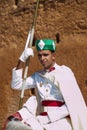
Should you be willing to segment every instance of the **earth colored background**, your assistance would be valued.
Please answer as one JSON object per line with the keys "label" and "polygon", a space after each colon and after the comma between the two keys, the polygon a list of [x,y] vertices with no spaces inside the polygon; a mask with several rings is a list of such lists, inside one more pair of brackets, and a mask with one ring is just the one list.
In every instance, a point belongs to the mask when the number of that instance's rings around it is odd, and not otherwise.
{"label": "earth colored background", "polygon": [[[59,33],[60,37],[60,41],[57,45],[57,57],[56,62],[60,65],[64,65],[62,64],[69,66],[73,71],[75,75],[83,95],[86,102],[87,104],[87,0],[40,0],[37,19],[36,26],[35,34],[37,39],[44,38],[50,38],[55,39],[56,34]],[[19,0],[17,4],[17,6],[15,6],[15,0],[0,0],[0,128],[5,119],[11,114],[18,110],[19,101],[21,92],[16,91],[11,89],[11,80],[12,68],[16,66],[19,58],[24,48],[29,30],[32,25],[33,18],[36,4],[36,0]],[[41,69],[41,65],[39,63],[36,54],[37,53],[34,46],[33,48],[35,53],[35,57],[30,59],[29,68],[29,75],[36,71],[36,70]],[[26,92],[25,90],[24,102],[29,96],[29,90],[28,90]]]}

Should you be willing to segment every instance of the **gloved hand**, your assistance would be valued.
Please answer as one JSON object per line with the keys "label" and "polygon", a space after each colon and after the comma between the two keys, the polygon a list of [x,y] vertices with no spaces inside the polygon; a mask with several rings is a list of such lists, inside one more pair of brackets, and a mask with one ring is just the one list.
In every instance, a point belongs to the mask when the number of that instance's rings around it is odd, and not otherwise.
{"label": "gloved hand", "polygon": [[23,62],[27,62],[25,61],[27,60],[29,56],[34,56],[34,53],[32,48],[26,48],[21,55],[19,59]]}

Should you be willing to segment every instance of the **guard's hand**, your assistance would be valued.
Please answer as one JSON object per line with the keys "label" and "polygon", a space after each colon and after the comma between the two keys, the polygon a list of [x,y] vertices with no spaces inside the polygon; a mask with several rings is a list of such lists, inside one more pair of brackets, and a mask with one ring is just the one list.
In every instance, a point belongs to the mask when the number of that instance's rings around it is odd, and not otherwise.
{"label": "guard's hand", "polygon": [[26,48],[22,53],[19,59],[23,62],[27,62],[25,61],[27,60],[29,56],[34,56],[34,53],[32,48]]}

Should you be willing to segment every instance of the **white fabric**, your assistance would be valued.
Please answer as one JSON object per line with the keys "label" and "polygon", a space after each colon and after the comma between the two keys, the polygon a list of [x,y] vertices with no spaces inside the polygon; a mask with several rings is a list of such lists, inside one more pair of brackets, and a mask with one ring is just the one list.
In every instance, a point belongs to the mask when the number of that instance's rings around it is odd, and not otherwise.
{"label": "white fabric", "polygon": [[28,118],[28,120],[26,120],[26,122],[28,125],[29,123],[32,129],[33,130],[43,130],[43,126],[39,123],[41,122],[38,122],[36,118],[32,116],[33,117]]}
{"label": "white fabric", "polygon": [[26,107],[30,113],[32,113],[35,117],[37,108],[37,103],[36,96],[31,96],[23,106],[24,107]]}
{"label": "white fabric", "polygon": [[34,53],[32,48],[25,48],[19,59],[23,62],[27,62],[25,61],[27,60],[29,56],[34,56]]}
{"label": "white fabric", "polygon": [[[35,115],[34,115],[27,110],[26,108],[22,108],[22,109],[18,111],[22,117],[23,121],[22,119],[22,122],[28,124],[30,127],[31,125],[32,130],[38,130],[36,129],[43,130],[43,128],[36,118]],[[33,105],[34,107],[34,104]]]}
{"label": "white fabric", "polygon": [[54,109],[51,108],[53,107],[49,107],[48,110],[48,115],[50,119],[51,122],[54,122],[58,120],[63,118],[64,117],[65,117],[69,114],[66,106],[64,105],[61,107],[54,107]]}
{"label": "white fabric", "polygon": [[64,118],[60,120],[52,123],[43,125],[43,127],[47,130],[72,130],[72,128],[70,122],[69,123],[68,119]]}
{"label": "white fabric", "polygon": [[[61,117],[65,119],[64,117],[65,117],[70,114],[71,119],[72,123],[73,130],[87,130],[87,110],[85,102],[81,93],[78,85],[76,81],[72,71],[68,67],[64,66],[58,66],[56,63],[55,66],[55,70],[49,73],[44,71],[37,72],[31,76],[27,78],[25,88],[26,89],[37,87],[37,89],[41,98],[41,100],[58,100],[66,103],[66,110],[62,105],[61,109],[57,110],[53,107],[51,108],[56,110],[51,110],[55,113],[61,113],[59,118],[59,114],[55,114],[56,117],[54,118],[53,116],[53,121],[55,121],[55,125],[57,128],[57,125],[62,124],[62,121],[66,122],[66,121],[61,119]],[[12,80],[12,86],[13,89],[21,89],[22,79],[20,77],[20,81],[19,78],[18,74],[19,72],[19,76],[20,75],[19,71],[14,69],[12,76],[13,77],[11,78],[15,80]],[[47,130],[53,130],[54,126],[54,124],[52,128],[50,127],[52,123],[50,123],[47,128]],[[50,121],[52,121],[52,114],[50,110],[48,111],[49,115]],[[70,130],[71,130],[70,125],[70,124],[67,123],[69,122],[65,123],[67,128],[67,125],[69,125],[69,129]],[[60,129],[61,130],[66,130],[62,128],[63,126],[62,127],[61,125]],[[52,80],[53,81],[55,82],[53,84]],[[57,130],[56,127],[55,130]],[[66,129],[67,130],[68,130],[68,128]],[[51,79],[52,81],[50,81]]]}
{"label": "white fabric", "polygon": [[23,108],[18,111],[22,117],[23,121],[22,119],[22,122],[25,122],[31,126],[32,130],[43,130],[43,128],[37,120],[35,116],[36,115],[37,107],[37,103],[36,96],[31,96],[23,106]]}
{"label": "white fabric", "polygon": [[48,116],[43,116],[39,115],[35,118],[37,119],[39,123],[43,125],[43,124],[47,124],[50,123],[50,120]]}
{"label": "white fabric", "polygon": [[[72,74],[70,69],[68,72],[73,76],[69,77],[70,79],[69,83],[67,79],[67,83],[64,79],[62,83],[61,81],[60,87],[60,90],[66,102],[66,104],[70,113],[71,118],[73,127],[74,130],[86,130],[87,128],[87,108],[84,100],[80,90],[76,82],[76,78],[75,80],[73,73]],[[65,88],[63,84],[64,83],[66,87],[67,85],[67,91]]]}
{"label": "white fabric", "polygon": [[[20,70],[15,71],[16,68],[15,67],[12,71],[12,79],[11,86],[14,86],[15,85],[17,90],[17,87],[19,90],[19,87],[21,91],[22,85],[22,80],[21,76],[22,78],[23,69],[18,69]],[[19,81],[19,82],[18,83],[18,81]]]}
{"label": "white fabric", "polygon": [[37,103],[36,96],[31,96],[23,106],[22,109],[21,109],[18,111],[22,117],[24,121],[25,121],[32,116],[35,117],[36,115],[37,107]]}

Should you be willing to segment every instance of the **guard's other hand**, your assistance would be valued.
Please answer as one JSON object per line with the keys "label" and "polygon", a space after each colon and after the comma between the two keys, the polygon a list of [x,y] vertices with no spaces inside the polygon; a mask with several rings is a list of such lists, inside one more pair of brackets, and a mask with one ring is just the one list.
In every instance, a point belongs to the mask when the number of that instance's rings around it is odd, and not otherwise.
{"label": "guard's other hand", "polygon": [[32,48],[26,48],[21,55],[19,59],[23,62],[27,62],[25,61],[27,60],[29,56],[34,56],[34,53]]}

